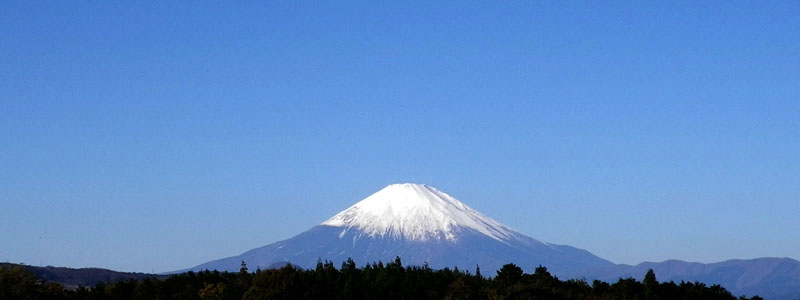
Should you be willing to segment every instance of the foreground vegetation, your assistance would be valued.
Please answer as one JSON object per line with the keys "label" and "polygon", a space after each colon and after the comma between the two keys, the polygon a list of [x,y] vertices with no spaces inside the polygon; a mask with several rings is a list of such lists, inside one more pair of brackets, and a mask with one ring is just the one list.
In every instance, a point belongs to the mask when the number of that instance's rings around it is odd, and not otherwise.
{"label": "foreground vegetation", "polygon": [[725,300],[746,299],[761,300],[759,296],[737,298],[719,285],[708,286],[700,282],[659,283],[651,269],[640,282],[632,278],[620,279],[614,283],[595,281],[590,284],[582,280],[560,280],[549,273],[546,268],[540,266],[528,275],[518,266],[511,264],[506,265],[491,278],[485,278],[477,268],[474,273],[456,269],[434,270],[425,266],[403,266],[399,258],[392,262],[368,264],[361,269],[350,259],[337,269],[331,262],[318,262],[316,269],[304,270],[291,266],[270,270],[258,270],[249,273],[243,261],[241,271],[237,273],[210,271],[182,273],[165,278],[128,279],[110,283],[99,283],[93,286],[68,289],[56,283],[42,281],[20,266],[0,267],[0,299],[89,299],[93,300],[110,299],[116,300],[153,299],[165,300],[202,299],[427,299],[612,299],[618,300],[633,299],[702,299]]}

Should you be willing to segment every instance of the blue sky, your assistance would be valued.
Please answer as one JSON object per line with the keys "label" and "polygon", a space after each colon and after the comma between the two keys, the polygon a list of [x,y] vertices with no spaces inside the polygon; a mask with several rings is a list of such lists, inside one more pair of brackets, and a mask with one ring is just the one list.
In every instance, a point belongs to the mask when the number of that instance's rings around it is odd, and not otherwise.
{"label": "blue sky", "polygon": [[384,3],[360,2],[201,3],[185,2],[92,3],[7,1],[0,4],[0,215],[0,261],[76,267],[95,266],[127,271],[160,272],[184,268],[291,237],[389,184],[399,182],[429,183],[505,224],[542,241],[578,246],[619,264],[678,259],[705,262],[768,256],[800,258],[800,66],[800,3],[792,1],[758,2],[585,3],[495,2]]}

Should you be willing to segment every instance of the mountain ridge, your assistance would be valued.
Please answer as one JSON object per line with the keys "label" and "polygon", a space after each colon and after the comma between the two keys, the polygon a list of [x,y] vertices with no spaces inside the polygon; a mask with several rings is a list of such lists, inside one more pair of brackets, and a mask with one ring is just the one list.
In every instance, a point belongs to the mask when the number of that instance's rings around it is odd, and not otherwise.
{"label": "mountain ridge", "polygon": [[611,281],[621,278],[641,278],[649,269],[653,269],[659,281],[698,281],[709,285],[719,284],[735,294],[740,295],[758,295],[766,299],[785,300],[800,299],[800,261],[787,257],[764,257],[751,259],[732,259],[711,263],[690,262],[674,259],[667,260],[660,262],[643,262],[636,265],[619,264],[609,268],[598,268],[583,270],[571,276],[591,280]]}
{"label": "mountain ridge", "polygon": [[100,268],[76,268],[45,266],[35,266],[5,262],[0,262],[0,268],[5,267],[21,267],[31,272],[38,278],[44,280],[58,283],[70,289],[80,286],[93,286],[98,283],[103,282],[115,282],[121,280],[131,279],[140,280],[146,278],[166,279],[168,276],[164,275],[134,272],[123,272]]}

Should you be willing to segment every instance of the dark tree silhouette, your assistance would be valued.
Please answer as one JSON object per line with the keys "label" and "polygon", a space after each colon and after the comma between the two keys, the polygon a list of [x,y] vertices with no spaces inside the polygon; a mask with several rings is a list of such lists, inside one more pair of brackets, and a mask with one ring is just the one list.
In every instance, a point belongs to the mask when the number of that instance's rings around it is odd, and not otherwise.
{"label": "dark tree silhouette", "polygon": [[93,286],[67,289],[58,284],[45,282],[21,267],[0,267],[0,299],[38,300],[43,299],[68,300],[128,300],[151,299],[171,300],[198,299],[238,300],[283,299],[490,299],[630,300],[669,299],[702,300],[764,300],[757,296],[737,298],[719,285],[708,286],[699,282],[657,282],[654,270],[649,270],[641,282],[631,278],[621,278],[613,284],[595,280],[591,285],[583,280],[572,279],[563,281],[549,273],[544,266],[537,266],[531,274],[527,274],[517,265],[507,264],[498,270],[494,278],[483,278],[477,265],[475,274],[455,269],[434,270],[427,266],[403,266],[399,257],[387,263],[380,262],[370,263],[360,269],[352,259],[347,259],[338,270],[332,262],[319,260],[315,269],[303,270],[290,264],[280,269],[259,270],[249,274],[243,261],[241,271],[236,273],[209,271],[181,273],[164,278],[127,279],[109,282],[101,282]]}

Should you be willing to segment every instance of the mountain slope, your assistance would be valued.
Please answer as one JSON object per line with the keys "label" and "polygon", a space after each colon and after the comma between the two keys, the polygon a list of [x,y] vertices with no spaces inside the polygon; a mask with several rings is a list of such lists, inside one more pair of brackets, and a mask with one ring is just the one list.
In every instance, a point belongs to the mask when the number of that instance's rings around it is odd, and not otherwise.
{"label": "mountain slope", "polygon": [[399,255],[405,264],[419,265],[428,264],[433,268],[454,267],[472,270],[479,266],[485,271],[492,272],[504,264],[513,262],[529,269],[545,264],[554,274],[564,274],[587,268],[611,267],[613,264],[586,251],[572,247],[541,242],[520,233],[474,210],[450,196],[427,185],[411,184],[395,184],[386,187],[318,225],[292,238],[248,251],[240,255],[198,265],[190,270],[216,269],[223,270],[237,270],[242,259],[250,266],[265,267],[276,261],[288,261],[303,267],[312,267],[319,259],[330,260],[338,264],[350,257],[360,264],[378,261],[390,261]]}
{"label": "mountain slope", "polygon": [[383,189],[330,218],[321,224],[336,227],[345,227],[343,234],[352,228],[372,237],[380,237],[389,236],[411,240],[422,240],[444,238],[451,241],[457,239],[452,230],[459,228],[469,228],[499,241],[503,241],[513,237],[519,233],[502,225],[488,217],[474,210],[447,194],[427,185],[409,184],[394,184]]}

